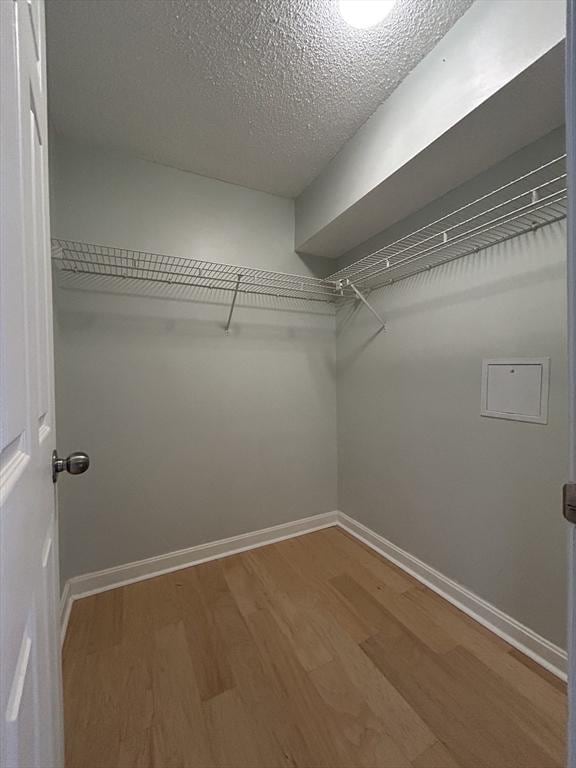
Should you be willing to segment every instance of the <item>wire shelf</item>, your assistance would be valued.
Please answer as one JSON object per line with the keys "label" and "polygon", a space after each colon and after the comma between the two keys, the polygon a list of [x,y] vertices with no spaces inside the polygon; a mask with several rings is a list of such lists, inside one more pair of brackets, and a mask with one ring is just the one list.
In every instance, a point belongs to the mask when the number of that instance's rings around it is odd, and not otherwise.
{"label": "wire shelf", "polygon": [[540,228],[565,218],[567,206],[566,155],[563,155],[523,175],[370,254],[329,276],[328,280],[336,281],[341,287],[345,297],[354,298],[351,284],[360,289],[373,289],[389,284]]}
{"label": "wire shelf", "polygon": [[59,239],[52,239],[52,258],[63,272],[125,279],[230,292],[234,294],[248,294],[318,302],[334,302],[340,293],[334,282],[313,277],[198,260]]}
{"label": "wire shelf", "polygon": [[233,294],[227,327],[228,329],[238,294],[334,304],[350,300],[362,300],[382,323],[382,319],[366,299],[364,292],[389,284],[540,228],[565,218],[567,209],[566,156],[563,155],[517,178],[370,254],[324,279],[301,275],[119,248],[60,239],[53,239],[52,257],[64,273],[120,280],[134,280],[171,286],[181,286]]}

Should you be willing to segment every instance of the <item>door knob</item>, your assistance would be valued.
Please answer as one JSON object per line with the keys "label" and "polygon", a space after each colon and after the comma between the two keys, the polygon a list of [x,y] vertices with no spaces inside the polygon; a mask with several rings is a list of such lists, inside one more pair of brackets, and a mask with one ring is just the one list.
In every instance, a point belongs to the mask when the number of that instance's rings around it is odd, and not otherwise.
{"label": "door knob", "polygon": [[90,462],[89,457],[86,453],[80,452],[73,452],[66,458],[59,458],[56,450],[54,450],[52,456],[52,474],[53,482],[57,481],[59,473],[66,471],[71,474],[75,475],[84,473],[88,469]]}

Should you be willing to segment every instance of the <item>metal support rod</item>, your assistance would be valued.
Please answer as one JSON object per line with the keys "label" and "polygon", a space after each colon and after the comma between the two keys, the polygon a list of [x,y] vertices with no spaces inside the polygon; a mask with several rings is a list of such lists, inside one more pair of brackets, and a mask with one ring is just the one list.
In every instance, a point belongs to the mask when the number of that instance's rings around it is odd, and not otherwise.
{"label": "metal support rod", "polygon": [[385,328],[385,322],[376,310],[372,306],[367,300],[363,294],[359,291],[353,283],[349,283],[350,288],[351,288],[358,299],[362,301],[367,308],[377,319],[383,328]]}
{"label": "metal support rod", "polygon": [[240,283],[242,278],[242,274],[237,274],[237,280],[233,296],[228,318],[225,328],[225,332],[228,333],[230,326],[238,294]]}

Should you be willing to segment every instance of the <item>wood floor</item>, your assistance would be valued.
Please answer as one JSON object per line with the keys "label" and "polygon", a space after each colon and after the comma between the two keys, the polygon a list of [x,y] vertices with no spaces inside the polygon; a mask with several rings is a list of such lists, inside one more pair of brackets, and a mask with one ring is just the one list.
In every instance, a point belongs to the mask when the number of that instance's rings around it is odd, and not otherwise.
{"label": "wood floor", "polygon": [[564,685],[443,600],[337,528],[332,528],[89,597],[74,603],[64,650],[64,671],[67,768],[284,768],[543,768],[563,765],[566,697]]}

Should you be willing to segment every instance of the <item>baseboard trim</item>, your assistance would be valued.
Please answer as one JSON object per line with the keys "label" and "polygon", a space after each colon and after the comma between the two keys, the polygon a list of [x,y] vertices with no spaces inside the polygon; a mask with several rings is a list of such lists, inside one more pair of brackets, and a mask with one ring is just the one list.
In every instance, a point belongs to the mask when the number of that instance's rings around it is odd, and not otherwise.
{"label": "baseboard trim", "polygon": [[385,558],[389,560],[514,647],[563,680],[567,680],[567,653],[560,648],[492,605],[455,581],[449,578],[349,516],[339,512],[339,525],[346,531]]}
{"label": "baseboard trim", "polygon": [[64,587],[61,600],[61,637],[64,642],[68,622],[73,601],[85,597],[195,565],[246,551],[336,525],[339,519],[339,512],[333,511],[208,543],[103,570],[74,577],[67,581]]}
{"label": "baseboard trim", "polygon": [[71,593],[70,582],[68,581],[63,588],[60,601],[60,626],[61,628],[60,637],[61,647],[64,643],[73,601]]}
{"label": "baseboard trim", "polygon": [[566,652],[461,585],[342,512],[330,512],[204,544],[72,578],[65,584],[61,599],[61,642],[64,642],[73,602],[78,599],[209,561],[225,557],[326,528],[338,525],[386,559],[395,564],[475,620],[563,680],[567,679],[567,656]]}

